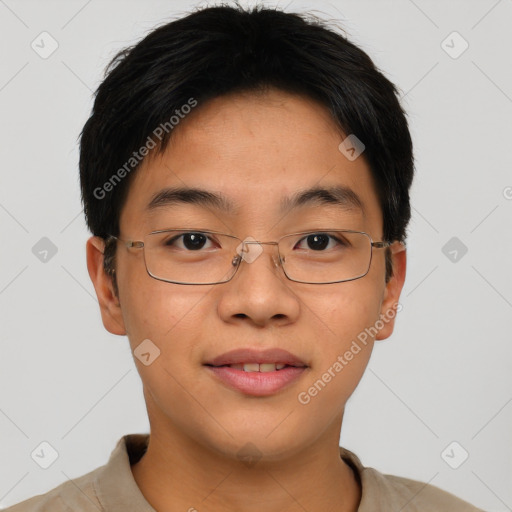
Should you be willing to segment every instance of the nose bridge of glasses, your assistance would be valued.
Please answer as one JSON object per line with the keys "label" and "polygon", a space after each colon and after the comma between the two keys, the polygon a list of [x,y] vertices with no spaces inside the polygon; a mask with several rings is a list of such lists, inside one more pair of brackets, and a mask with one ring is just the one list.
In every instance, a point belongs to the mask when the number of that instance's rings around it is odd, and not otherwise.
{"label": "nose bridge of glasses", "polygon": [[[242,240],[236,249],[237,254],[233,257],[232,264],[237,265],[243,260],[248,263],[254,262],[263,252],[263,245],[270,245],[278,247],[279,243],[276,241],[261,242],[251,237],[247,237],[243,240]],[[281,263],[280,258],[274,251],[272,254],[272,259],[275,267],[278,267]]]}

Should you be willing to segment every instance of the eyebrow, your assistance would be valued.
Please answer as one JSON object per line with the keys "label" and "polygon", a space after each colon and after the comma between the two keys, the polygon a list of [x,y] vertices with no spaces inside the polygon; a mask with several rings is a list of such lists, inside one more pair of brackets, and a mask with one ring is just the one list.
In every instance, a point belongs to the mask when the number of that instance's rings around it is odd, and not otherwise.
{"label": "eyebrow", "polygon": [[180,204],[192,204],[204,207],[212,207],[218,210],[228,213],[233,213],[236,209],[235,204],[228,198],[221,193],[216,193],[197,188],[181,187],[177,188],[166,188],[154,194],[146,207],[148,212],[164,207],[168,207]]}
{"label": "eyebrow", "polygon": [[[229,214],[234,214],[238,209],[237,205],[230,199],[221,193],[208,191],[200,188],[178,187],[180,188],[166,188],[154,194],[146,207],[146,211],[151,212],[157,209],[182,204],[193,204],[205,208],[210,207]],[[344,186],[333,186],[329,187],[315,187],[299,191],[290,197],[283,198],[280,203],[281,212],[309,205],[333,205],[348,210],[360,209],[364,214],[364,208],[362,200],[351,188]]]}
{"label": "eyebrow", "polygon": [[311,204],[322,205],[334,205],[342,208],[346,210],[360,209],[364,214],[364,207],[361,199],[351,188],[343,186],[332,186],[330,187],[315,187],[297,192],[292,197],[281,199],[281,210],[283,211]]}

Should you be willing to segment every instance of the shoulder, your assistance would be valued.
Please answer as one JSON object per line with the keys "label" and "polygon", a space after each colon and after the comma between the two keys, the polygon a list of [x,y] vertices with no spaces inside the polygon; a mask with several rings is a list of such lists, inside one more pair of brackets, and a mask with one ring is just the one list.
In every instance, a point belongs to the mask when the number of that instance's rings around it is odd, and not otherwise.
{"label": "shoulder", "polygon": [[149,434],[128,434],[119,439],[107,463],[75,479],[69,479],[48,492],[31,498],[6,509],[5,512],[77,512],[91,512],[119,510],[136,510],[140,512],[155,512],[145,499],[137,486],[131,471],[131,464],[140,458],[146,450],[149,439]]}
{"label": "shoulder", "polygon": [[397,510],[404,512],[439,512],[443,511],[456,512],[484,512],[456,496],[437,487],[423,482],[392,475],[384,474],[371,467],[364,467],[356,455],[344,448],[340,448],[342,458],[353,470],[358,477],[362,488],[362,496],[358,512],[371,512]]}
{"label": "shoulder", "polygon": [[387,495],[392,503],[400,506],[403,512],[438,512],[442,511],[459,512],[483,512],[482,510],[461,499],[454,495],[435,486],[418,481],[392,475],[383,474],[371,468],[366,468],[365,472],[368,472],[367,479],[373,481],[383,494]]}
{"label": "shoulder", "polygon": [[103,468],[98,468],[78,478],[64,482],[47,493],[35,496],[5,509],[3,512],[74,512],[78,510],[85,512],[97,512],[103,510],[103,508],[98,500],[94,487],[94,481],[98,473]]}

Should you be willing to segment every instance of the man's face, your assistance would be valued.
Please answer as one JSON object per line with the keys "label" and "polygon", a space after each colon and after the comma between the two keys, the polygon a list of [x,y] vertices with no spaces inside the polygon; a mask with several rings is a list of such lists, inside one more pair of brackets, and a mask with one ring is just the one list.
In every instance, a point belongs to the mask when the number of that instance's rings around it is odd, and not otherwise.
{"label": "man's face", "polygon": [[[278,254],[275,246],[263,245],[263,252],[252,263],[242,262],[234,278],[225,284],[195,286],[172,284],[151,278],[146,271],[143,250],[118,245],[116,260],[119,301],[103,299],[103,319],[108,331],[128,335],[132,351],[148,338],[161,352],[148,367],[135,359],[142,381],[152,428],[180,432],[202,445],[232,457],[249,441],[271,459],[288,455],[339,427],[345,404],[361,378],[374,345],[370,336],[340,371],[332,372],[333,365],[349,350],[360,333],[372,326],[397,302],[404,276],[405,257],[395,262],[398,277],[385,284],[385,250],[374,249],[370,272],[361,279],[333,284],[306,284],[289,281],[272,257]],[[310,99],[275,91],[262,95],[231,95],[201,105],[178,125],[165,154],[144,162],[131,183],[120,221],[120,238],[143,241],[145,235],[155,230],[178,227],[198,228],[232,234],[243,240],[249,236],[259,241],[274,241],[286,234],[328,227],[368,232],[374,241],[382,241],[382,216],[368,166],[362,156],[351,162],[337,147],[343,139],[325,109]],[[293,383],[267,396],[253,396],[230,387],[218,378],[204,363],[236,348],[268,349],[279,348],[289,351],[308,366]],[[151,199],[164,188],[198,188],[227,197],[235,205],[235,212],[228,213],[209,205],[178,203],[147,210]],[[338,186],[349,188],[360,198],[362,209],[352,204],[326,204],[319,200],[282,211],[281,200],[311,188],[328,188]],[[393,322],[389,320],[376,338],[385,338],[391,333]],[[324,384],[316,394],[307,392],[320,378]],[[331,378],[321,377],[331,368]]]}

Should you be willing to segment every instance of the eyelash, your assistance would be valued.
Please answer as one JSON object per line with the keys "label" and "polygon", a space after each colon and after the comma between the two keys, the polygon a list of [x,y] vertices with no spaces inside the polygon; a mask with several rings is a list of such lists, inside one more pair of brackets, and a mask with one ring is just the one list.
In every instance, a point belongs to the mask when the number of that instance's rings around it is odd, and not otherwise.
{"label": "eyelash", "polygon": [[[164,245],[169,247],[173,245],[177,240],[182,239],[187,235],[200,235],[205,237],[208,241],[213,241],[211,237],[207,233],[203,232],[195,231],[191,231],[189,232],[184,232],[174,236],[172,238],[162,241]],[[327,236],[331,242],[331,240],[335,241],[338,245],[343,246],[347,246],[347,242],[342,240],[338,237],[328,233],[319,231],[321,232],[310,232],[306,235],[299,239],[296,245],[300,244],[302,242],[311,236],[318,235]],[[194,252],[193,249],[189,251]],[[203,249],[202,246],[199,250]],[[187,249],[184,246],[183,249]]]}

